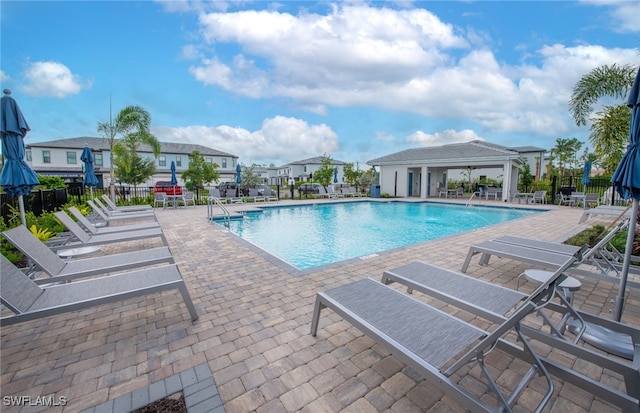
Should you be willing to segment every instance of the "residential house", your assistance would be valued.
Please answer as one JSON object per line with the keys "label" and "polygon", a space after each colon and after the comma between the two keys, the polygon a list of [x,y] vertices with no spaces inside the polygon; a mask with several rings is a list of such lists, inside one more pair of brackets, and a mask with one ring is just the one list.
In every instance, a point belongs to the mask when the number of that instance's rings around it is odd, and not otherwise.
{"label": "residential house", "polygon": [[[79,137],[26,144],[26,160],[30,167],[39,174],[46,175],[61,176],[67,183],[81,183],[83,179],[83,164],[80,157],[84,147],[88,146],[92,151],[95,159],[94,164],[96,175],[100,183],[98,187],[105,187],[109,186],[110,157],[111,153],[108,140],[104,138],[88,137]],[[156,181],[169,180],[171,176],[170,165],[174,161],[178,178],[178,185],[184,185],[180,177],[182,171],[188,168],[190,154],[196,150],[200,152],[207,162],[218,164],[217,170],[220,174],[220,181],[234,181],[238,160],[237,156],[199,145],[168,142],[160,142],[161,152],[158,158],[154,158],[151,148],[147,145],[141,145],[137,152],[143,157],[154,159],[156,167],[156,173],[140,186],[147,186],[152,187]]]}

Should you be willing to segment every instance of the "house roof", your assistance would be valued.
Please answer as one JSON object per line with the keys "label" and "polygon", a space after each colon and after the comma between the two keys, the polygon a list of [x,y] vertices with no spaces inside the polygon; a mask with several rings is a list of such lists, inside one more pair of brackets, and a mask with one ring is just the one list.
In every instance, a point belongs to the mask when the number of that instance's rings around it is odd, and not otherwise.
{"label": "house roof", "polygon": [[[284,165],[282,166],[295,165],[307,165],[318,164],[318,165],[322,164],[322,160],[326,157],[322,156],[316,156],[318,157],[314,157],[302,160],[290,162],[290,163]],[[332,166],[333,165],[345,165],[346,163],[342,161],[333,159],[331,161]]]}
{"label": "house roof", "polygon": [[[108,140],[106,138],[94,137],[78,137],[74,138],[63,139],[34,143],[26,144],[27,148],[35,147],[56,148],[80,149],[87,145],[94,151],[107,151],[110,149]],[[199,151],[202,155],[215,156],[223,156],[237,158],[237,156],[200,145],[189,144],[169,142],[160,142],[161,150],[162,153],[169,153],[190,155],[195,150]],[[140,145],[137,151],[152,153],[150,145]]]}
{"label": "house roof", "polygon": [[468,160],[487,158],[503,158],[501,157],[516,158],[520,156],[519,152],[506,147],[489,143],[482,141],[476,140],[470,142],[445,145],[433,147],[425,147],[409,149],[374,159],[367,162],[370,165],[397,163],[431,161],[437,161],[441,162],[446,161],[459,160],[463,159]]}

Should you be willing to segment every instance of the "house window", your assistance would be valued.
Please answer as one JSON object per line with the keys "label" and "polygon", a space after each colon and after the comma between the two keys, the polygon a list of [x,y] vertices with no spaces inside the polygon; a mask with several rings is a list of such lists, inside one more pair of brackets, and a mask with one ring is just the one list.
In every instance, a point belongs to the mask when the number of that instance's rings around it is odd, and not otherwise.
{"label": "house window", "polygon": [[227,166],[227,160],[226,158],[222,158],[222,168],[226,168]]}
{"label": "house window", "polygon": [[26,160],[28,161],[32,161],[32,153],[29,149],[29,151],[26,151]]}
{"label": "house window", "polygon": [[181,167],[182,165],[181,160],[181,156],[177,156],[176,159],[176,167]]}
{"label": "house window", "polygon": [[76,152],[74,151],[69,151],[66,153],[67,157],[67,164],[76,164],[77,162],[76,156]]}
{"label": "house window", "polygon": [[51,163],[51,160],[50,151],[46,150],[43,150],[43,163]]}
{"label": "house window", "polygon": [[166,166],[166,157],[164,156],[159,156],[158,159],[159,166]]}
{"label": "house window", "polygon": [[94,162],[95,166],[102,166],[103,164],[103,157],[101,153],[98,153],[94,154]]}
{"label": "house window", "polygon": [[210,164],[212,163],[212,158],[208,157],[204,159],[206,160],[205,161]]}

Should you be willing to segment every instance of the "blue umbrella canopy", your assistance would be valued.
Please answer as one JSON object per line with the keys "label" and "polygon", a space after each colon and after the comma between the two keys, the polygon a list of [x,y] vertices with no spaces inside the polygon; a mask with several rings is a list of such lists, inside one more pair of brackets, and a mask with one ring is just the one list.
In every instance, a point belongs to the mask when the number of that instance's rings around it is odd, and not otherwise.
{"label": "blue umbrella canopy", "polygon": [[171,185],[176,186],[178,182],[177,183],[176,168],[174,160],[173,162],[172,160],[170,165],[171,175]]}
{"label": "blue umbrella canopy", "polygon": [[611,180],[617,192],[621,195],[623,199],[631,199],[633,200],[626,245],[622,270],[621,270],[619,290],[616,302],[615,320],[620,321],[624,302],[624,296],[635,235],[638,211],[638,205],[640,198],[640,155],[639,151],[640,139],[640,68],[639,68],[626,105],[631,108],[631,119],[629,133],[629,142],[627,149],[616,170]]}
{"label": "blue umbrella canopy", "polygon": [[92,187],[96,187],[99,182],[95,174],[94,167],[94,157],[90,148],[86,144],[81,154],[80,159],[84,164],[84,170],[85,170],[83,182],[85,186]]}
{"label": "blue umbrella canopy", "polygon": [[238,183],[238,184],[242,182],[241,173],[241,167],[239,163],[236,167],[236,183]]}
{"label": "blue umbrella canopy", "polygon": [[0,132],[2,143],[2,153],[5,159],[3,168],[0,174],[0,185],[5,192],[13,196],[19,196],[28,195],[35,186],[39,184],[38,176],[28,165],[25,161],[25,149],[23,138],[30,129],[19,107],[14,99],[10,95],[10,91],[5,88],[4,95],[0,100]]}
{"label": "blue umbrella canopy", "polygon": [[590,177],[592,166],[591,162],[590,161],[586,161],[584,165],[582,181],[582,184],[585,186],[589,185],[590,181]]}

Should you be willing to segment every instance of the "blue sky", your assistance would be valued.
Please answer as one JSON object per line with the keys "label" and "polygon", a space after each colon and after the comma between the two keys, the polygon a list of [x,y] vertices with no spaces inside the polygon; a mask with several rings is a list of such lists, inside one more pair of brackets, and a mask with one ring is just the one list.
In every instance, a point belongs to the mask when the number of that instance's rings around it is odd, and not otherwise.
{"label": "blue sky", "polygon": [[114,114],[127,105],[142,105],[152,115],[152,131],[159,140],[200,144],[237,155],[243,164],[279,164],[325,154],[340,161],[359,163],[400,150],[480,139],[507,146],[531,145],[551,149],[558,138],[576,137],[588,146],[589,127],[575,127],[566,106],[576,81],[593,68],[610,63],[640,65],[640,2],[611,0],[571,2],[481,1],[351,1],[347,2],[279,1],[103,1],[1,1],[0,6],[1,23],[0,83],[11,90],[31,127],[26,143],[84,136],[99,136],[96,123],[109,121],[110,106]]}

